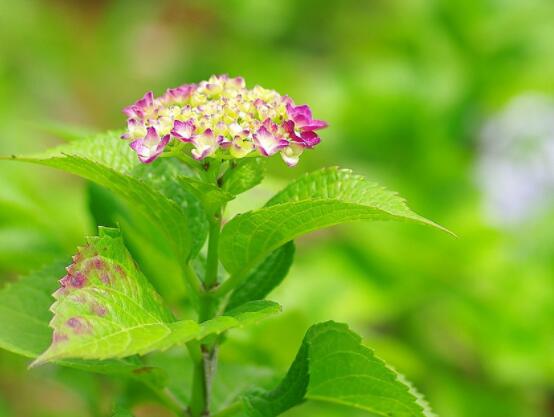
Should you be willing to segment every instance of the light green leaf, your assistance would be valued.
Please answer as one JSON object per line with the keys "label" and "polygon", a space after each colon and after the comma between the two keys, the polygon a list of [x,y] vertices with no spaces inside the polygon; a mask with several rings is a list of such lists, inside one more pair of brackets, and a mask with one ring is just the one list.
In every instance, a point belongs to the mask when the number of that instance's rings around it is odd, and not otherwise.
{"label": "light green leaf", "polygon": [[60,281],[61,287],[53,294],[56,300],[51,309],[55,314],[50,324],[54,331],[50,347],[37,359],[36,363],[69,358],[96,359],[121,358],[137,354],[141,355],[157,350],[164,350],[175,345],[221,333],[232,328],[247,325],[281,310],[277,304],[265,301],[252,302],[218,317],[200,324],[191,320],[175,321],[171,314],[164,306],[159,296],[138,268],[124,245],[119,231],[115,229],[101,229],[100,236],[90,238],[74,258],[73,264],[67,268],[67,275]]}
{"label": "light green leaf", "polygon": [[121,173],[126,174],[130,173],[134,168],[140,164],[134,152],[130,150],[127,142],[120,139],[119,138],[121,132],[115,131],[110,131],[96,135],[92,137],[74,141],[50,149],[40,154],[31,156],[34,159],[44,159],[60,157],[71,155],[88,159]]}
{"label": "light green leaf", "polygon": [[406,221],[429,225],[442,229],[441,227],[411,211],[398,195],[368,181],[363,177],[354,174],[349,170],[334,167],[320,170],[306,175],[293,182],[269,201],[264,208],[251,211],[235,217],[223,229],[220,242],[221,261],[230,274],[244,277],[247,273],[274,250],[285,243],[303,234],[319,229],[343,223],[359,220],[393,220]]}
{"label": "light green leaf", "polygon": [[258,267],[256,267],[240,286],[235,289],[229,301],[227,308],[230,309],[250,301],[263,299],[277,286],[281,283],[287,274],[293,261],[295,249],[294,243],[291,241],[273,251]]}
{"label": "light green leaf", "polygon": [[272,391],[257,390],[244,396],[244,410],[249,417],[274,417],[307,400],[333,403],[367,411],[373,415],[389,417],[434,417],[427,404],[406,380],[374,355],[372,351],[361,344],[361,338],[350,330],[346,325],[333,322],[328,322],[313,326],[307,332],[298,354],[287,375],[279,386]]}
{"label": "light green leaf", "polygon": [[245,159],[231,161],[232,165],[223,178],[222,189],[234,195],[238,195],[258,185],[264,179],[266,160],[263,158],[243,158]]}

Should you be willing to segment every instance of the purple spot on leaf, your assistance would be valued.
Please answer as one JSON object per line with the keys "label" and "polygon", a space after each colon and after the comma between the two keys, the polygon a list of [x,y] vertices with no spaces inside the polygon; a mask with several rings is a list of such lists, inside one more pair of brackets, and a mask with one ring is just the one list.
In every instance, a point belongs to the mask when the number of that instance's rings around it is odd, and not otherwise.
{"label": "purple spot on leaf", "polygon": [[102,317],[106,315],[107,313],[107,311],[105,307],[99,304],[96,303],[92,305],[92,312],[97,315]]}
{"label": "purple spot on leaf", "polygon": [[82,304],[86,303],[86,298],[81,295],[77,295],[79,296],[74,296],[73,295],[72,300],[80,304]]}
{"label": "purple spot on leaf", "polygon": [[90,326],[84,320],[84,319],[77,317],[73,317],[69,319],[68,319],[66,323],[68,327],[72,328],[75,333],[80,334],[91,331],[90,330]]}
{"label": "purple spot on leaf", "polygon": [[77,274],[72,275],[68,275],[69,279],[69,284],[71,287],[78,288],[82,288],[84,285],[87,279],[85,275],[80,272],[75,273]]}
{"label": "purple spot on leaf", "polygon": [[66,341],[68,340],[68,336],[66,335],[55,331],[53,334],[53,344],[55,344]]}
{"label": "purple spot on leaf", "polygon": [[125,275],[123,268],[118,264],[116,264],[115,267],[116,272],[122,277],[126,276]]}
{"label": "purple spot on leaf", "polygon": [[101,258],[97,257],[96,257],[92,260],[92,264],[94,268],[99,270],[105,268],[105,264],[103,260]]}

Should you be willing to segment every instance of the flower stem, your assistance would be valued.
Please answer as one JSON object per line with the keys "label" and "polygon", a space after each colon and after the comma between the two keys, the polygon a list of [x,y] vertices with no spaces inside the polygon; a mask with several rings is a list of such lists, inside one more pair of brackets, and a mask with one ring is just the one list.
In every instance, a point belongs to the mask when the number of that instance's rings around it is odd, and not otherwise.
{"label": "flower stem", "polygon": [[[207,343],[202,341],[187,344],[194,365],[191,398],[189,410],[191,417],[202,417],[210,415],[210,402],[211,380],[215,371],[216,364],[217,342]],[[210,289],[217,287],[218,281],[219,255],[218,251],[222,220],[223,207],[220,207],[210,213],[208,247],[205,275],[198,293],[198,321],[202,323],[216,316],[220,298],[211,293]],[[221,166],[221,161],[205,164],[204,180],[209,183],[218,185],[218,178]]]}

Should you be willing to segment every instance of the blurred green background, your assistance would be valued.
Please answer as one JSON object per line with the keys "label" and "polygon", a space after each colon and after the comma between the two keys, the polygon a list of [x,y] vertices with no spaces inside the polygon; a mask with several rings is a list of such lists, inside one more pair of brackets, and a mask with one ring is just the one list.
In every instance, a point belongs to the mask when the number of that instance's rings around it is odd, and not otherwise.
{"label": "blurred green background", "polygon": [[[271,162],[268,183],[234,204],[234,211],[256,206],[287,180],[320,166],[337,165],[349,167],[403,194],[415,210],[458,233],[457,240],[430,229],[404,224],[357,224],[313,234],[299,241],[296,263],[284,284],[270,297],[282,303],[286,313],[252,330],[235,332],[221,353],[222,360],[255,365],[258,372],[268,366],[286,371],[309,324],[329,319],[348,322],[383,357],[415,383],[442,417],[554,417],[554,61],[554,3],[550,0],[221,0],[174,1],[106,0],[0,0],[0,154],[37,152],[61,141],[53,133],[59,125],[74,125],[76,132],[123,128],[126,121],[120,110],[151,88],[158,95],[168,87],[199,81],[219,72],[245,76],[248,86],[258,84],[291,95],[297,103],[310,103],[317,117],[330,122],[316,151],[305,153],[298,168],[291,170],[277,160]],[[95,233],[83,182],[48,169],[0,163],[0,286],[54,258],[69,257],[86,234]],[[0,352],[0,417],[102,416],[120,382],[53,367],[28,371],[26,359]],[[306,404],[286,416],[353,416],[349,411]],[[163,416],[162,412],[147,403],[136,410],[138,416]]]}

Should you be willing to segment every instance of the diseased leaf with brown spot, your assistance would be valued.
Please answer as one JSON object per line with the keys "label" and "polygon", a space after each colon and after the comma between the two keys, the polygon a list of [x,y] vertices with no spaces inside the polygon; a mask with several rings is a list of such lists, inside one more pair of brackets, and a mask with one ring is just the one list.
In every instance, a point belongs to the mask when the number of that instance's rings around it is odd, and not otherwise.
{"label": "diseased leaf with brown spot", "polygon": [[163,304],[161,299],[147,279],[138,268],[124,245],[119,230],[102,228],[98,237],[89,238],[86,243],[73,258],[73,262],[67,269],[67,274],[60,281],[60,288],[53,294],[56,301],[52,306],[54,316],[50,324],[53,329],[52,344],[34,363],[39,363],[67,358],[100,359],[125,357],[137,354],[141,355],[156,350],[164,350],[174,345],[220,333],[231,328],[248,324],[280,310],[277,304],[265,301],[253,302],[222,316],[200,324],[192,320],[176,321]]}

